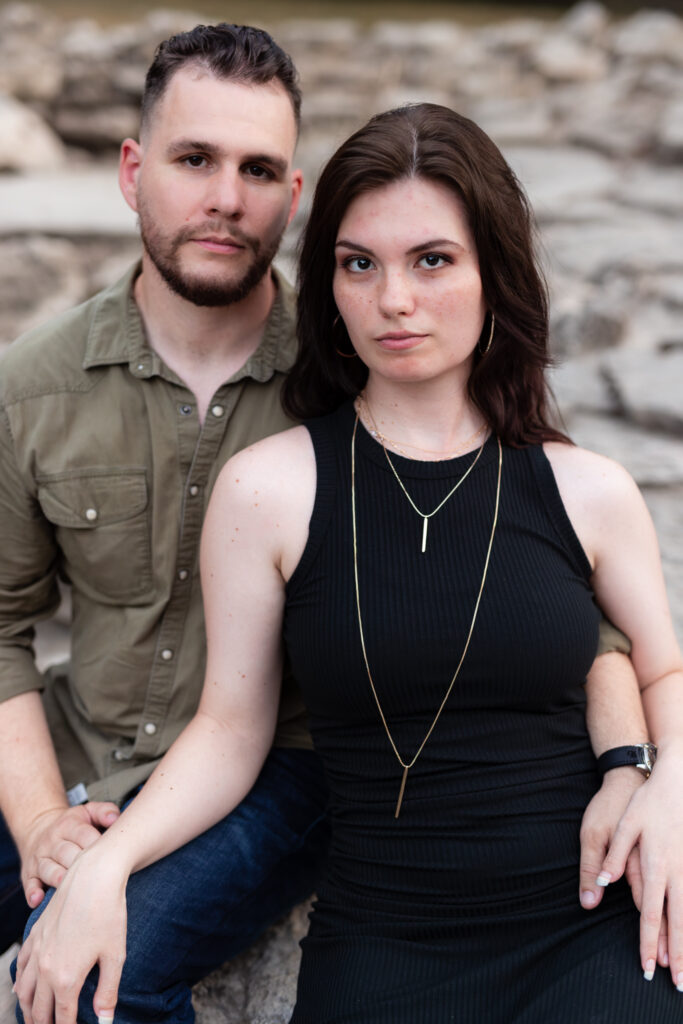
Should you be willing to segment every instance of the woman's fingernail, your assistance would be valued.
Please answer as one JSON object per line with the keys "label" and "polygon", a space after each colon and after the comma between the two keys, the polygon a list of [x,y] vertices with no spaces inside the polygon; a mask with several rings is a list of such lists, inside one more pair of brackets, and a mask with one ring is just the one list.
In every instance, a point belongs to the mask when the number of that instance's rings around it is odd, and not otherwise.
{"label": "woman's fingernail", "polygon": [[114,1018],[113,1016],[106,1015],[98,1015],[98,1024],[113,1024]]}
{"label": "woman's fingernail", "polygon": [[679,992],[683,992],[683,972],[679,972],[677,978],[677,982],[676,987]]}
{"label": "woman's fingernail", "polygon": [[650,981],[653,980],[655,969],[656,964],[654,959],[650,959],[646,961],[645,968],[643,976],[646,981]]}
{"label": "woman's fingernail", "polygon": [[668,952],[664,951],[662,954],[661,958],[661,962],[663,966],[668,966],[669,964],[669,957]]}
{"label": "woman's fingernail", "polygon": [[595,904],[596,900],[596,895],[592,890],[587,890],[581,893],[581,902],[583,906],[591,906]]}
{"label": "woman's fingernail", "polygon": [[596,880],[596,884],[601,887],[605,887],[609,885],[611,881],[612,877],[610,873],[602,872],[598,876]]}

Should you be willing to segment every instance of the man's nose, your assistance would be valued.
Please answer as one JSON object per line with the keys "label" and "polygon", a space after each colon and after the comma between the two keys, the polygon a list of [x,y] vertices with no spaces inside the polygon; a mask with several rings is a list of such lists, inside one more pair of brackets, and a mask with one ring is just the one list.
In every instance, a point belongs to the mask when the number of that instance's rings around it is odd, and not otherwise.
{"label": "man's nose", "polygon": [[216,171],[208,180],[204,206],[209,214],[216,214],[238,220],[244,213],[244,199],[241,179],[239,173],[230,167]]}

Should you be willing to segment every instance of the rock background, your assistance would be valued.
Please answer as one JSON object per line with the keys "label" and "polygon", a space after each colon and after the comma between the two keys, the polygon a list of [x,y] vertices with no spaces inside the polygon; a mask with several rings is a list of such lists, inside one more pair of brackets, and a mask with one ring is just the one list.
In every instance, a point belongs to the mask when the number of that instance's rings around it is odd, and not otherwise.
{"label": "rock background", "polygon": [[[299,157],[309,183],[301,211],[285,240],[281,261],[289,271],[317,171],[337,143],[375,111],[422,98],[447,104],[476,119],[499,143],[528,190],[536,210],[552,294],[552,340],[558,363],[553,382],[565,423],[577,441],[623,461],[642,487],[660,536],[675,622],[683,639],[683,399],[683,21],[672,13],[647,9],[617,21],[600,4],[580,3],[559,20],[519,19],[473,28],[450,21],[361,25],[353,20],[290,20],[268,26],[300,68],[305,99]],[[92,21],[61,21],[47,10],[21,3],[0,8],[0,351],[21,331],[91,294],[117,276],[138,251],[134,218],[118,194],[115,151],[122,136],[135,133],[142,80],[157,41],[202,19],[198,14],[153,10],[143,21],[104,30]],[[245,955],[196,989],[199,1024],[279,1024],[286,1021],[293,997],[299,940],[306,928],[306,908],[299,908]],[[66,650],[67,607],[39,636],[38,655],[44,663]],[[0,989],[0,1024],[11,1022],[9,986]]]}

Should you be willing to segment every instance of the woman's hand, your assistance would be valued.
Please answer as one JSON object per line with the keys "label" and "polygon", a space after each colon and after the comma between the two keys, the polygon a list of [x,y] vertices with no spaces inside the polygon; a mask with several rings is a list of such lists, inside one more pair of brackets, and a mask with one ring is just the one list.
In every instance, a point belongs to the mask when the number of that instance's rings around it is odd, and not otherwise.
{"label": "woman's hand", "polygon": [[[625,870],[634,849],[638,848],[642,895],[640,904],[641,916],[640,954],[645,978],[652,978],[657,960],[664,966],[668,963],[675,986],[683,992],[683,794],[680,787],[683,774],[683,749],[659,750],[657,763],[649,780],[635,792],[617,826],[609,850],[600,867],[598,884],[605,886],[621,877]],[[666,904],[668,925],[663,917]],[[662,946],[662,931],[667,943]]]}
{"label": "woman's hand", "polygon": [[26,1024],[76,1024],[80,991],[87,975],[95,964],[99,967],[99,981],[93,1002],[94,1012],[101,1022],[113,1020],[126,945],[126,922],[125,879],[119,869],[109,871],[93,851],[85,851],[70,868],[50,903],[34,926],[18,956],[15,990]]}

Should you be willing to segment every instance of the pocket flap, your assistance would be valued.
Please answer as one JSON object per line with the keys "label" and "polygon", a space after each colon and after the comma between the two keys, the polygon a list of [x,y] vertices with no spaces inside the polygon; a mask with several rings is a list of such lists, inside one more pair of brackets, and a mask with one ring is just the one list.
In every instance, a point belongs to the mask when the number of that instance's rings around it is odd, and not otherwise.
{"label": "pocket flap", "polygon": [[130,519],[144,511],[148,502],[146,475],[145,469],[118,471],[77,471],[39,480],[38,499],[47,518],[55,525],[72,528],[92,529]]}

